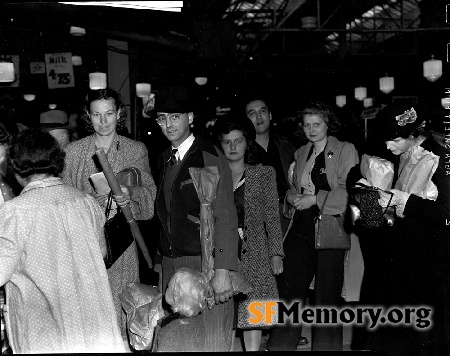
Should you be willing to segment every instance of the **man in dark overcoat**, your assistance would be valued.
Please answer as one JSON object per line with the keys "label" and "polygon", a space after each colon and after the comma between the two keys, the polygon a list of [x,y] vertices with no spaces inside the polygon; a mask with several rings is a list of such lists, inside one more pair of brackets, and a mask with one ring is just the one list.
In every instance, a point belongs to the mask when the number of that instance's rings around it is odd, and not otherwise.
{"label": "man in dark overcoat", "polygon": [[201,251],[199,222],[200,214],[200,202],[189,171],[190,167],[201,168],[207,166],[217,166],[220,177],[213,206],[215,226],[214,235],[214,275],[210,282],[214,293],[215,305],[203,312],[205,327],[205,351],[229,351],[232,345],[233,311],[233,302],[229,300],[233,294],[229,271],[238,271],[238,225],[233,193],[231,172],[227,160],[215,146],[200,137],[194,137],[190,130],[194,118],[187,88],[180,86],[163,88],[157,93],[156,100],[157,123],[171,144],[170,148],[162,153],[158,166],[160,171],[156,207],[162,228],[160,236],[159,249],[162,256],[162,291],[164,292],[171,277],[180,267],[187,267],[201,272]]}

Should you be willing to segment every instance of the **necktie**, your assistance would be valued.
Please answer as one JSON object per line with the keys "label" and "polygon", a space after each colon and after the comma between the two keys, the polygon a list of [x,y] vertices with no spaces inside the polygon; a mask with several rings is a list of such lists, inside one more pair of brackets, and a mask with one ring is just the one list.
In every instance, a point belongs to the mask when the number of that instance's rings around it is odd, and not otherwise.
{"label": "necktie", "polygon": [[178,161],[176,157],[176,153],[178,152],[178,149],[172,149],[171,154],[171,164],[174,165],[178,164]]}

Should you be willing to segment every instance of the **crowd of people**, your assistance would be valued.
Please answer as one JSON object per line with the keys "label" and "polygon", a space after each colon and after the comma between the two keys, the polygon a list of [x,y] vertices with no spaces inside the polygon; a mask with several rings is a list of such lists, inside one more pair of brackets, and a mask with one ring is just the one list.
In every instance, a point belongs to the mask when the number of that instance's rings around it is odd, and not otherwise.
{"label": "crowd of people", "polygon": [[[237,329],[242,331],[245,352],[261,350],[263,332],[269,335],[267,351],[293,351],[310,342],[312,351],[339,351],[343,349],[343,324],[312,325],[311,341],[303,335],[302,324],[290,319],[279,325],[276,319],[252,322],[252,303],[281,301],[287,306],[299,301],[301,307],[343,308],[346,304],[345,275],[364,270],[359,301],[351,306],[428,308],[432,311],[430,328],[418,329],[411,324],[354,327],[352,348],[356,350],[383,350],[394,355],[448,355],[450,343],[449,275],[450,177],[448,144],[436,142],[428,130],[426,109],[415,103],[391,103],[382,107],[377,115],[373,138],[385,148],[375,153],[361,152],[339,135],[340,122],[333,110],[323,102],[309,103],[298,114],[298,125],[304,136],[304,144],[299,147],[271,130],[272,114],[264,97],[247,97],[242,106],[215,120],[212,139],[192,134],[191,129],[195,116],[189,90],[182,86],[160,88],[157,94],[154,119],[171,146],[160,155],[157,169],[151,172],[146,145],[123,135],[127,113],[119,94],[111,89],[91,90],[86,96],[80,121],[90,135],[70,142],[65,112],[42,113],[40,128],[25,128],[13,134],[0,124],[0,284],[6,292],[6,302],[1,308],[12,353],[130,352],[127,321],[120,297],[129,284],[139,282],[148,271],[140,269],[138,243],[132,242],[109,267],[104,264],[109,252],[104,224],[129,206],[136,221],[158,220],[160,229],[144,240],[157,247],[154,269],[160,271],[159,291],[164,295],[168,291],[163,306],[169,316],[174,303],[173,279],[181,271],[192,271],[202,290],[196,296],[196,312],[188,322],[177,316],[169,329],[160,333],[159,351],[179,351],[189,334],[179,333],[177,327],[196,330],[195,342],[189,342],[188,351],[232,351]],[[212,196],[213,245],[207,257],[202,233],[205,219],[193,173],[197,169],[209,169],[217,180]],[[100,190],[92,178],[103,171],[97,155],[98,150],[104,152],[115,176],[129,168],[138,172],[139,184],[120,182],[121,194]],[[338,222],[339,230],[331,230],[330,234],[354,235],[360,242],[347,247],[318,249],[317,241],[322,213]],[[368,174],[381,165],[392,169],[392,180],[383,188],[368,184]],[[236,276],[240,276],[251,287],[244,294],[235,289]],[[348,263],[354,253],[363,255],[364,266]],[[363,224],[363,218],[382,212],[378,220]],[[206,258],[213,260],[213,270],[205,275]],[[375,164],[367,168],[368,156]]]}

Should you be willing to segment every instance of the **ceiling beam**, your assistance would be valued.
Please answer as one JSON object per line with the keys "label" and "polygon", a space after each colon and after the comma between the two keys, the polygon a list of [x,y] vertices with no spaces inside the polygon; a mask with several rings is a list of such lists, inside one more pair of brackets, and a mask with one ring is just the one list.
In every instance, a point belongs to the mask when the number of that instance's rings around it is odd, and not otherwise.
{"label": "ceiling beam", "polygon": [[277,28],[267,29],[243,30],[242,32],[254,33],[263,32],[277,33],[292,32],[292,33],[301,32],[305,33],[305,34],[318,32],[319,33],[331,33],[335,32],[342,33],[380,33],[387,32],[385,33],[398,32],[446,32],[450,31],[450,28],[446,27],[441,27],[437,28],[405,28],[383,29],[326,29],[320,29],[306,30],[299,28]]}

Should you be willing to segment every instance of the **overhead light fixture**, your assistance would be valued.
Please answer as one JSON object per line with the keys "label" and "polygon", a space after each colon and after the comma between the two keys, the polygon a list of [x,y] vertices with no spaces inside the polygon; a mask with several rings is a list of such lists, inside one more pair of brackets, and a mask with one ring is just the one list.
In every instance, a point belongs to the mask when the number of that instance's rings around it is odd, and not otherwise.
{"label": "overhead light fixture", "polygon": [[197,84],[201,86],[206,84],[208,80],[208,78],[206,77],[196,77],[195,80],[196,84]]}
{"label": "overhead light fixture", "polygon": [[106,73],[98,72],[92,72],[94,73],[89,73],[89,86],[91,90],[96,90],[103,89],[107,88],[107,77]]}
{"label": "overhead light fixture", "polygon": [[317,27],[317,18],[314,16],[308,16],[301,18],[301,25],[303,29],[313,29]]}
{"label": "overhead light fixture", "polygon": [[76,56],[72,56],[72,65],[75,66],[81,66],[82,64],[82,57],[80,56],[74,55]]}
{"label": "overhead light fixture", "polygon": [[57,105],[58,104],[52,103],[48,105],[49,109],[53,110],[56,109]]}
{"label": "overhead light fixture", "polygon": [[379,88],[383,93],[388,94],[394,89],[394,77],[390,77],[386,75],[387,76],[379,78]]}
{"label": "overhead light fixture", "polygon": [[367,108],[373,106],[373,98],[364,98],[363,100],[363,104],[365,108]]}
{"label": "overhead light fixture", "polygon": [[355,88],[355,99],[361,101],[365,98],[367,97],[367,88],[365,87],[359,87]]}
{"label": "overhead light fixture", "polygon": [[423,63],[423,74],[426,79],[432,82],[433,82],[440,78],[442,74],[442,62],[443,61],[434,59],[434,56],[432,55],[431,59]]}
{"label": "overhead light fixture", "polygon": [[151,84],[147,83],[137,83],[136,86],[136,96],[139,97],[143,98],[147,98],[150,96],[151,90]]}
{"label": "overhead light fixture", "polygon": [[70,34],[74,36],[84,36],[86,34],[86,30],[84,28],[73,26],[71,26],[70,29]]}
{"label": "overhead light fixture", "polygon": [[0,82],[4,83],[13,82],[14,82],[15,78],[14,69],[14,64],[11,60],[7,60],[3,55],[0,59]]}
{"label": "overhead light fixture", "polygon": [[181,12],[181,8],[183,7],[183,1],[89,1],[87,2],[59,2],[62,4],[74,5],[91,6],[105,6],[125,8],[137,9],[144,10],[142,9],[155,10],[167,11],[176,12]]}
{"label": "overhead light fixture", "polygon": [[450,97],[444,97],[446,98],[441,98],[441,103],[442,107],[446,109],[450,109]]}
{"label": "overhead light fixture", "polygon": [[24,94],[23,96],[26,101],[33,101],[35,99],[36,95],[34,94]]}
{"label": "overhead light fixture", "polygon": [[346,104],[346,96],[344,95],[340,95],[336,96],[336,105],[341,108],[345,106]]}

